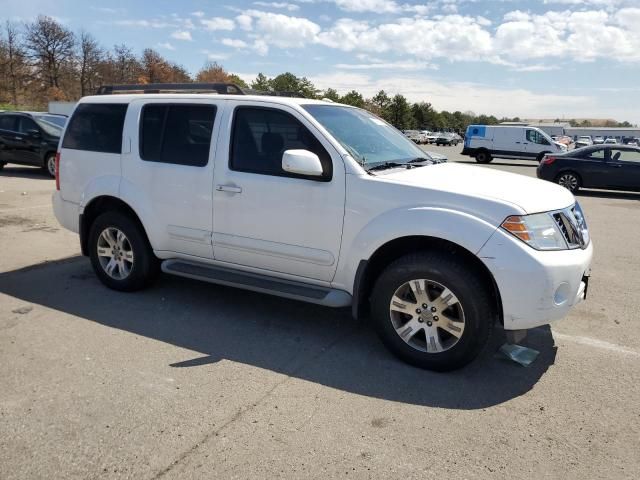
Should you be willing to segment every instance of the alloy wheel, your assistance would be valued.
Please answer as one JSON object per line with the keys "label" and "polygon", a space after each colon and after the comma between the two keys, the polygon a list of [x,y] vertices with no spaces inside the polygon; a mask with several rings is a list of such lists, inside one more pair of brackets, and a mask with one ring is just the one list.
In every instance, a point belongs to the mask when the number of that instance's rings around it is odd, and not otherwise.
{"label": "alloy wheel", "polygon": [[464,333],[465,323],[464,311],[459,300],[451,290],[440,283],[426,279],[416,279],[403,283],[395,292],[389,304],[391,322],[396,332],[405,343],[417,350],[428,353],[439,353],[449,350],[457,344]]}
{"label": "alloy wheel", "polygon": [[558,180],[558,184],[566,188],[571,191],[575,191],[578,186],[578,180],[576,176],[572,174],[568,173],[560,176]]}
{"label": "alloy wheel", "polygon": [[116,280],[122,280],[129,276],[133,267],[134,261],[134,256],[132,246],[125,234],[117,228],[113,227],[108,227],[103,230],[98,239],[97,246],[97,253],[100,264],[107,275]]}

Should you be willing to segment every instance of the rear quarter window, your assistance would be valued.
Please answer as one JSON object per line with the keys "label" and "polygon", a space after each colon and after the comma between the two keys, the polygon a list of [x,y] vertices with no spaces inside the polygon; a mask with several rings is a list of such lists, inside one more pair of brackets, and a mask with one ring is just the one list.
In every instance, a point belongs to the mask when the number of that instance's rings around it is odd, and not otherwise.
{"label": "rear quarter window", "polygon": [[86,103],[78,106],[69,122],[62,144],[62,148],[96,152],[121,154],[123,127],[127,108],[127,104],[90,104]]}

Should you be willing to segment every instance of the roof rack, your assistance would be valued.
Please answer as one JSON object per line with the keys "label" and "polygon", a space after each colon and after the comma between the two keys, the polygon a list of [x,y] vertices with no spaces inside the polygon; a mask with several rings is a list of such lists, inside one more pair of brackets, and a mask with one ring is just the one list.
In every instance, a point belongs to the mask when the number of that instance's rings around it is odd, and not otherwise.
{"label": "roof rack", "polygon": [[152,83],[148,84],[136,84],[104,85],[99,87],[96,93],[98,95],[107,95],[129,93],[143,93],[147,94],[162,93],[177,93],[181,92],[198,93],[213,93],[222,94],[245,95],[244,91],[236,85],[231,83]]}
{"label": "roof rack", "polygon": [[284,97],[299,98],[307,98],[304,94],[298,92],[290,91],[267,91],[261,90],[251,89],[244,88],[243,92],[248,95],[276,96]]}

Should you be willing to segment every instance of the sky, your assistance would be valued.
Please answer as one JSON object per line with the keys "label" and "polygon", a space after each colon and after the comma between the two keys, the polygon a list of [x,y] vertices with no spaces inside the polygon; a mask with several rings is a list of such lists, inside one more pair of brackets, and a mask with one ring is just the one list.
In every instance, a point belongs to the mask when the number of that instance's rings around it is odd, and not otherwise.
{"label": "sky", "polygon": [[2,18],[29,22],[38,14],[50,15],[76,32],[84,29],[94,35],[105,47],[124,42],[138,52],[149,46],[195,73],[210,59],[250,82],[260,71],[270,77],[286,71],[310,78],[318,88],[332,87],[343,93],[355,88],[369,98],[382,88],[390,94],[401,93],[412,101],[429,101],[437,110],[456,110],[523,118],[611,118],[640,123],[640,0],[275,0],[174,0],[111,0],[107,3],[88,0],[0,0]]}

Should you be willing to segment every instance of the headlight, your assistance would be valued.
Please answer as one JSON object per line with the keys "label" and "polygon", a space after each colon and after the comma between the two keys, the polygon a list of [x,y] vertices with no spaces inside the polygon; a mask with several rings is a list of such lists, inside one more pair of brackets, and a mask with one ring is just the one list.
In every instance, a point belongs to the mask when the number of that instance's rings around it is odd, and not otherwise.
{"label": "headlight", "polygon": [[510,216],[501,225],[502,228],[537,250],[566,250],[568,246],[561,231],[551,215],[547,213],[541,213],[539,214],[516,216]]}

